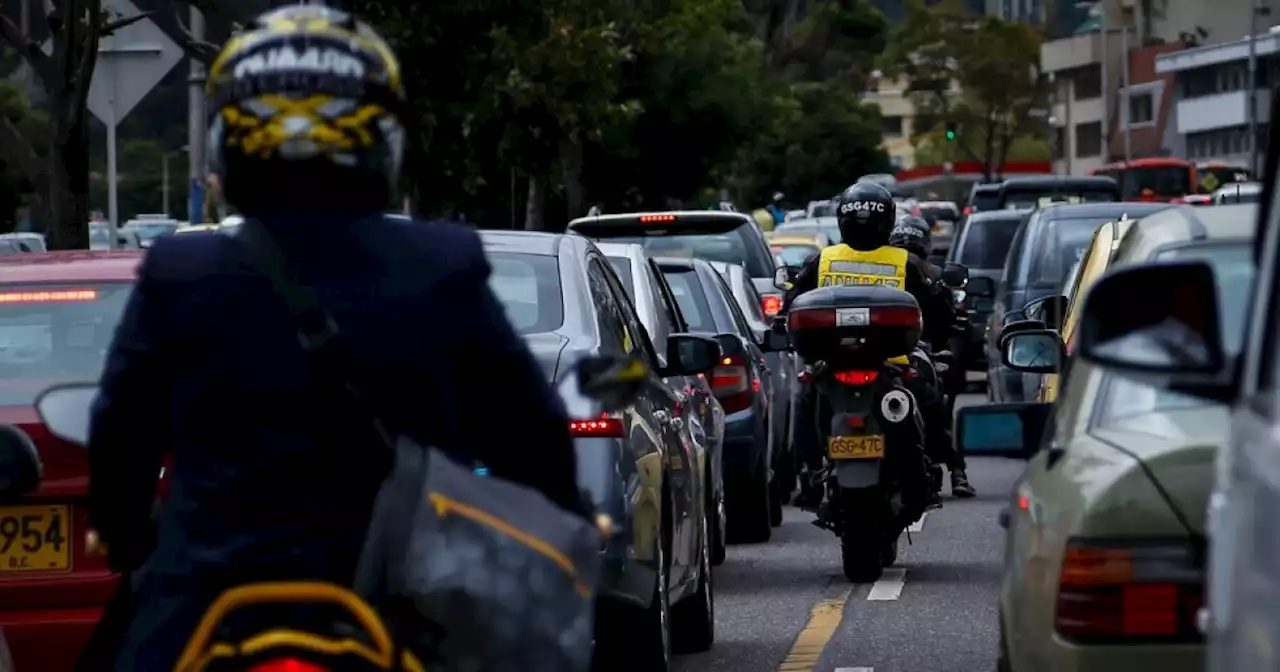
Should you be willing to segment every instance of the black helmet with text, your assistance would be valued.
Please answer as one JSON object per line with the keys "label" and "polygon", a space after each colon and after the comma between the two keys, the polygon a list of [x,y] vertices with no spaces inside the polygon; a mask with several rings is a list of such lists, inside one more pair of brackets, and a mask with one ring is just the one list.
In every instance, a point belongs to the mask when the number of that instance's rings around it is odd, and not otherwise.
{"label": "black helmet with text", "polygon": [[931,234],[931,228],[923,219],[913,216],[907,216],[897,222],[890,235],[889,244],[906,250],[925,260],[929,256],[932,247]]}
{"label": "black helmet with text", "polygon": [[266,12],[228,41],[210,68],[206,88],[210,103],[209,151],[213,166],[222,183],[226,199],[243,212],[302,207],[312,209],[329,207],[380,210],[388,208],[399,180],[405,147],[405,97],[400,66],[388,43],[364,23],[344,12],[319,5],[293,5]]}
{"label": "black helmet with text", "polygon": [[849,187],[839,196],[836,211],[837,220],[843,243],[855,249],[867,251],[886,246],[896,218],[896,207],[891,194],[886,188],[873,182],[859,182]]}

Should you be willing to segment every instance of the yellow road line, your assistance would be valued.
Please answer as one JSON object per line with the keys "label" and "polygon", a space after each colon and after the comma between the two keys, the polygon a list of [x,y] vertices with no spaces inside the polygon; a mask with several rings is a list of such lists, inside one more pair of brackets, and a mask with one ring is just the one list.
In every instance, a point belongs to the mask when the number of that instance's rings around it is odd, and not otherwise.
{"label": "yellow road line", "polygon": [[810,619],[802,631],[797,636],[793,646],[778,668],[778,672],[811,672],[816,666],[825,647],[833,637],[842,620],[845,605],[852,591],[851,587],[836,599],[820,602],[812,609]]}

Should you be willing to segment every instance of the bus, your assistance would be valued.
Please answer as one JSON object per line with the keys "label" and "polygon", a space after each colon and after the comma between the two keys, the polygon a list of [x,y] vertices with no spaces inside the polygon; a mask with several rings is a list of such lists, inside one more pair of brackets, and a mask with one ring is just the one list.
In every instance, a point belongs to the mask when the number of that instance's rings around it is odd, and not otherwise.
{"label": "bus", "polygon": [[1091,175],[1111,177],[1120,184],[1124,200],[1151,201],[1181,201],[1189,195],[1210,194],[1225,184],[1252,181],[1252,174],[1248,169],[1219,162],[1210,162],[1198,164],[1176,157],[1153,157],[1112,163],[1091,171]]}

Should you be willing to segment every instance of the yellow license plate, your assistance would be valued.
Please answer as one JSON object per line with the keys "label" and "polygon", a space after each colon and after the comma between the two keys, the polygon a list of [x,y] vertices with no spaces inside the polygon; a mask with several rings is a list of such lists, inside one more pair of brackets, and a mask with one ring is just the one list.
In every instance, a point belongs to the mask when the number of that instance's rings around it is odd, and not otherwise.
{"label": "yellow license plate", "polygon": [[0,507],[0,572],[45,571],[69,570],[71,550],[70,533],[70,514],[68,506],[22,506],[18,507]]}
{"label": "yellow license plate", "polygon": [[831,460],[868,459],[883,458],[885,454],[884,439],[883,435],[870,435],[868,436],[851,436],[829,437],[828,452]]}

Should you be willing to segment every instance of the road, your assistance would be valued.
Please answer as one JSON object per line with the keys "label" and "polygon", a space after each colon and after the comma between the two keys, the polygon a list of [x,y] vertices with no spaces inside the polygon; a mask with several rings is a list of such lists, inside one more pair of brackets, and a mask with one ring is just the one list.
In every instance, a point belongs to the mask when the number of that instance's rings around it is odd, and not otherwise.
{"label": "road", "polygon": [[[850,585],[841,572],[838,543],[834,535],[811,525],[812,515],[790,508],[768,544],[731,547],[727,562],[715,570],[717,640],[711,652],[676,659],[679,672],[934,672],[994,672],[996,656],[996,607],[1004,536],[996,520],[1025,462],[980,457],[970,460],[968,472],[979,494],[974,500],[955,500],[944,494],[944,508],[928,513],[911,534],[912,545],[901,544],[899,563],[874,584]],[[960,404],[979,403],[986,397],[965,395]]]}

